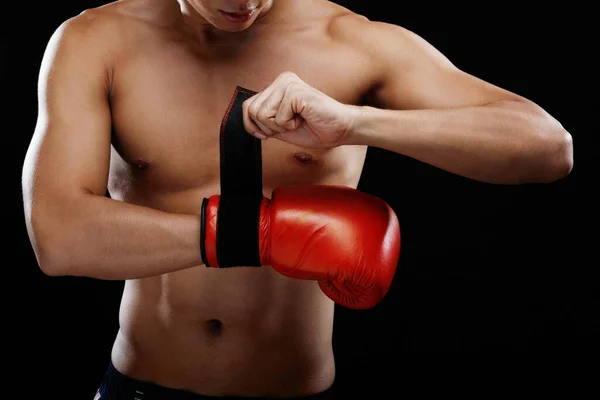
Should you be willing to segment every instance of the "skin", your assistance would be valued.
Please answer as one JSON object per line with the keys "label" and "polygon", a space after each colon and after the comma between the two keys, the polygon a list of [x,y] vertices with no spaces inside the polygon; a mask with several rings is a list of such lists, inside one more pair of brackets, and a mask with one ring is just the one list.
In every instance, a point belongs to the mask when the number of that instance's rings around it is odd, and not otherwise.
{"label": "skin", "polygon": [[[533,102],[461,71],[423,39],[401,27],[372,21],[325,0],[123,0],[84,12],[64,22],[50,39],[41,66],[39,80],[39,117],[23,167],[23,190],[26,224],[41,271],[51,276],[79,276],[126,281],[119,315],[120,327],[111,357],[118,370],[133,377],[209,395],[292,396],[321,392],[331,385],[336,373],[331,343],[334,304],[321,293],[316,282],[285,278],[268,267],[216,270],[203,268],[199,248],[201,199],[219,193],[218,128],[237,84],[259,92],[244,104],[244,123],[249,133],[263,139],[264,195],[284,184],[315,183],[357,186],[368,146],[382,147],[473,179],[498,184],[549,182],[568,175],[573,165],[572,139],[558,121]],[[243,24],[228,22],[218,10],[242,13],[255,8],[251,21]]]}

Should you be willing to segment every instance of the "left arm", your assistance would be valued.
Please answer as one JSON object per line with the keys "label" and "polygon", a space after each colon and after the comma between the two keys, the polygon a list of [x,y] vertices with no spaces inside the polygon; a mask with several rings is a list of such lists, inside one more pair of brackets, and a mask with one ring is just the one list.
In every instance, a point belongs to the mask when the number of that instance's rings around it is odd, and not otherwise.
{"label": "left arm", "polygon": [[554,181],[569,174],[573,164],[572,138],[557,120],[531,101],[459,70],[444,56],[421,38],[407,30],[394,25],[362,21],[370,27],[361,30],[362,40],[368,41],[368,50],[382,68],[378,70],[379,80],[367,106],[360,107],[343,144],[353,144],[374,146],[402,154],[451,172],[473,179],[490,183],[511,184]]}

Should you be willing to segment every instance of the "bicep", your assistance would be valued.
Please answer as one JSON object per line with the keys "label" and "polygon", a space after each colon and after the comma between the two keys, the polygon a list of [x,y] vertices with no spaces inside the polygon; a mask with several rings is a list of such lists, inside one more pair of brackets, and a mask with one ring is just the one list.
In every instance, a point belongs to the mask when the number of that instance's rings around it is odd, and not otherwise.
{"label": "bicep", "polygon": [[420,36],[403,28],[395,26],[384,25],[374,29],[373,35],[377,35],[379,44],[375,49],[380,68],[380,78],[377,86],[373,93],[372,99],[378,106],[391,109],[415,109],[450,108],[481,105],[504,100],[526,101],[525,99],[509,91],[459,69],[443,54]]}
{"label": "bicep", "polygon": [[38,81],[38,117],[23,167],[23,189],[27,207],[34,197],[47,198],[51,195],[59,196],[77,192],[104,195],[106,190],[110,151],[110,113],[107,96],[106,70],[99,56],[95,53],[92,35],[80,26],[66,22],[53,35],[48,44],[42,60]]}

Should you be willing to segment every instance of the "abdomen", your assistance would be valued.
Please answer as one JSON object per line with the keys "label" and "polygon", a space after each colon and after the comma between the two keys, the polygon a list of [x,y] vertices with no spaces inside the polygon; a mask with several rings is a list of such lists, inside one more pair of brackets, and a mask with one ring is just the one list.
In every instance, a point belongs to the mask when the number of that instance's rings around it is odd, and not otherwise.
{"label": "abdomen", "polygon": [[125,373],[172,387],[178,387],[210,395],[231,395],[261,396],[269,395],[286,396],[314,393],[325,389],[333,382],[334,368],[331,344],[333,317],[333,303],[322,294],[316,282],[296,280],[281,276],[268,267],[241,267],[224,270],[210,270],[202,266],[160,277],[128,282],[125,289],[120,316],[121,329],[114,348],[113,357],[116,367]]}

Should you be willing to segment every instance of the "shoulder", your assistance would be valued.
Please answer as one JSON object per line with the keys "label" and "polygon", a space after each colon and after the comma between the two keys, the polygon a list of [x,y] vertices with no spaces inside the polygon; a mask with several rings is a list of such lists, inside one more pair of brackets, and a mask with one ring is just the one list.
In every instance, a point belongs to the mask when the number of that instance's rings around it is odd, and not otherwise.
{"label": "shoulder", "polygon": [[329,25],[332,38],[368,55],[375,61],[392,62],[398,67],[398,63],[408,65],[417,63],[428,57],[438,57],[442,60],[446,61],[433,46],[418,34],[400,25],[370,19],[362,15],[347,10],[332,17]]}
{"label": "shoulder", "polygon": [[[147,0],[120,0],[99,7],[87,9],[63,21],[53,32],[48,43],[48,50],[54,52],[62,50],[89,56],[96,54],[104,58],[109,58],[128,47],[133,41],[138,40],[142,35],[156,29],[158,25],[166,23],[162,20],[167,15],[160,10],[156,11],[157,6],[148,4]],[[164,3],[158,0],[159,4]]]}

